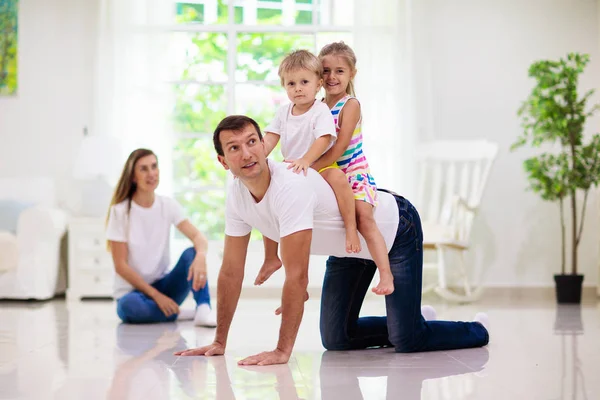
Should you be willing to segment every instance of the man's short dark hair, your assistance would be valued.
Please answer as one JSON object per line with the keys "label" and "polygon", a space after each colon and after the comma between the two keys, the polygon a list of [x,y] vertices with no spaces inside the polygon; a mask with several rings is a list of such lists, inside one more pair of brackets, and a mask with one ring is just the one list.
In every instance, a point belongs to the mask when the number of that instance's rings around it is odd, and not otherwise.
{"label": "man's short dark hair", "polygon": [[253,125],[257,132],[260,140],[262,141],[263,137],[260,128],[256,121],[249,117],[242,115],[232,115],[225,118],[219,123],[214,132],[213,137],[213,141],[214,147],[218,155],[224,156],[224,153],[222,145],[220,141],[220,132],[227,130],[236,131],[240,131],[248,125]]}

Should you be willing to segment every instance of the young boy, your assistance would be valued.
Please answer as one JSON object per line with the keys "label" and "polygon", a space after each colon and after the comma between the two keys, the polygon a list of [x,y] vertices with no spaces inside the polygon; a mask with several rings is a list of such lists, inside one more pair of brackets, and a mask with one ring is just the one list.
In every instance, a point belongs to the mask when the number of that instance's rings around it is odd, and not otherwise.
{"label": "young boy", "polygon": [[[265,148],[268,156],[281,139],[281,150],[285,161],[290,163],[288,168],[297,173],[304,172],[324,153],[332,146],[336,138],[335,124],[328,106],[315,98],[323,83],[323,70],[321,61],[307,50],[298,50],[287,55],[280,65],[278,73],[284,88],[291,103],[283,105],[277,112],[274,120],[265,129]],[[358,253],[361,249],[356,222],[354,196],[345,174],[334,164],[318,171],[332,188],[335,194],[346,231],[346,252],[351,253]],[[265,238],[265,261],[255,284],[261,284],[263,272],[273,271],[282,266],[277,254],[277,243]]]}

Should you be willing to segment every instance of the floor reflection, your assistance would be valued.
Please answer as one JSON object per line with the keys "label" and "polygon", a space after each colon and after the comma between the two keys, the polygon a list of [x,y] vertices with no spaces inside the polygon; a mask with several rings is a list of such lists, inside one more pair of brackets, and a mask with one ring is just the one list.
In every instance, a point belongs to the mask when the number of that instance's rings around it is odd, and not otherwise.
{"label": "floor reflection", "polygon": [[[274,340],[265,333],[277,330],[280,320],[266,318],[257,322],[255,313],[239,313],[225,357],[177,357],[172,354],[176,350],[209,344],[214,336],[215,330],[195,327],[191,322],[143,325],[123,325],[114,314],[114,304],[103,302],[83,302],[69,303],[57,301],[44,303],[0,302],[0,399],[142,399],[147,400],[170,399],[292,399],[343,399],[410,399],[435,400],[532,398],[547,399],[597,399],[600,392],[600,381],[594,377],[600,358],[600,306],[589,307],[549,305],[543,308],[504,308],[495,310],[492,340],[488,347],[453,351],[409,354],[395,354],[392,349],[339,352],[323,351],[315,325],[300,332],[300,343],[288,364],[268,367],[239,367],[236,362],[250,354],[269,349]],[[467,313],[461,307],[445,312],[451,318]],[[318,321],[318,306],[306,317],[307,321]],[[273,308],[271,303],[257,302],[255,307]]]}
{"label": "floor reflection", "polygon": [[191,394],[193,390],[189,377],[184,374],[170,368],[177,360],[173,355],[174,349],[185,346],[185,341],[175,323],[150,325],[134,325],[121,323],[116,330],[116,349],[115,359],[116,367],[108,393],[107,398],[113,400],[135,397],[135,395],[140,395],[151,388],[155,397],[162,398],[168,398],[168,389],[173,383],[185,389]]}
{"label": "floor reflection", "polygon": [[578,341],[578,337],[584,334],[584,329],[580,305],[557,305],[554,326],[554,333],[561,337],[561,348],[560,367],[561,365],[560,384],[561,390],[559,399],[588,399],[584,375],[582,369],[582,363],[579,356]]}
{"label": "floor reflection", "polygon": [[[237,367],[237,357],[181,358],[173,369],[190,371],[190,380],[200,382],[199,391],[207,398],[215,398],[221,400],[254,398],[290,400],[305,399],[414,399],[455,399],[466,398],[472,385],[471,379],[476,379],[475,373],[482,370],[490,358],[486,347],[459,351],[406,355],[395,354],[388,349],[347,352],[330,352],[299,354],[292,358],[288,364],[263,367]],[[465,375],[454,382],[440,381],[443,377]],[[423,381],[430,381],[428,392],[423,394]],[[312,363],[301,363],[298,358],[311,358]],[[435,382],[440,383],[436,389]]]}
{"label": "floor reflection", "polygon": [[[365,399],[374,398],[397,399],[400,394],[402,399],[422,399],[423,381],[465,374],[473,374],[483,370],[489,358],[488,348],[475,348],[457,351],[410,354],[390,354],[390,350],[376,350],[366,351],[360,356],[354,352],[324,352],[321,359],[320,378],[322,399]],[[466,394],[464,388],[469,386],[463,378],[458,385],[446,385],[441,397],[433,397],[432,385],[428,386],[429,392],[426,398],[463,398]],[[467,375],[466,379],[472,378]]]}
{"label": "floor reflection", "polygon": [[68,325],[64,308],[54,302],[35,302],[7,301],[0,304],[0,399],[16,399],[25,397],[32,387],[50,387],[57,382],[64,382],[68,373],[67,368],[68,356],[66,352],[68,336]]}

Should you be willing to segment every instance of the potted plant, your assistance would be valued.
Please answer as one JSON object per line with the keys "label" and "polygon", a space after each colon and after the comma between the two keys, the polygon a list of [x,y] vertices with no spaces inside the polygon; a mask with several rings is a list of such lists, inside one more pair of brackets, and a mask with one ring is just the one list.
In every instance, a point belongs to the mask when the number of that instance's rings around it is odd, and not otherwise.
{"label": "potted plant", "polygon": [[[548,201],[558,201],[560,212],[562,246],[561,273],[554,275],[558,303],[580,303],[583,279],[583,275],[578,273],[578,260],[577,253],[582,233],[589,190],[600,182],[600,135],[596,134],[589,140],[585,140],[583,132],[587,118],[592,116],[600,108],[597,104],[587,109],[587,102],[595,90],[589,90],[580,98],[578,94],[578,79],[589,61],[589,55],[585,54],[571,53],[557,61],[545,60],[534,62],[529,69],[529,76],[535,79],[536,83],[527,99],[523,102],[517,113],[522,120],[523,133],[511,147],[511,151],[528,144],[535,148],[550,144],[549,151],[524,160],[524,168],[528,176],[529,188]],[[566,241],[564,204],[565,200],[571,206],[567,208],[571,215],[570,237],[571,245],[571,267],[568,275],[565,266]],[[582,207],[579,200],[577,194],[583,192]]]}

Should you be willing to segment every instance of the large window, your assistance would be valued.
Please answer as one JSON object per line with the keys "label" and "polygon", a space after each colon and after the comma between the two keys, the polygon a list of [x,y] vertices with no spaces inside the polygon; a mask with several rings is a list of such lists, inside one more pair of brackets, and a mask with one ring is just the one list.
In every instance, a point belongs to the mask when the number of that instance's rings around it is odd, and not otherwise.
{"label": "large window", "polygon": [[351,45],[352,2],[341,0],[199,0],[175,3],[176,19],[170,29],[169,79],[175,96],[173,119],[175,133],[173,154],[174,166],[173,186],[176,198],[183,206],[195,225],[212,239],[221,239],[224,234],[224,210],[227,173],[217,162],[212,143],[212,132],[221,119],[230,114],[245,114],[255,119],[262,128],[273,118],[276,110],[287,98],[277,75],[278,64],[286,54],[295,49],[308,49],[317,53],[322,46],[332,41],[343,40]]}

